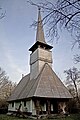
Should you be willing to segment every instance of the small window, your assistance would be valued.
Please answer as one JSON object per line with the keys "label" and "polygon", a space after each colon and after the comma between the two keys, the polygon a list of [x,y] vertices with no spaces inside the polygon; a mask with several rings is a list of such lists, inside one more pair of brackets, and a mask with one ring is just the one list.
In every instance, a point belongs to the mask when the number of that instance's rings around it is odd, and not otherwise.
{"label": "small window", "polygon": [[26,105],[26,101],[24,101],[24,108]]}
{"label": "small window", "polygon": [[14,102],[12,102],[12,107],[14,107]]}

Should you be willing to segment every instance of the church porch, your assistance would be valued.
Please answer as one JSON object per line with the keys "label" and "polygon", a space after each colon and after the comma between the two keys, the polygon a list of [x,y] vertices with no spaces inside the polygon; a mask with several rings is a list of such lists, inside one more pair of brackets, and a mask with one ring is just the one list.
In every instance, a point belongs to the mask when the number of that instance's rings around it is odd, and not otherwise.
{"label": "church porch", "polygon": [[60,98],[62,99],[56,98],[33,98],[34,107],[34,111],[36,111],[31,114],[33,115],[37,115],[50,114],[57,114],[61,113],[65,114],[66,112],[68,99],[66,99],[62,98],[64,99]]}

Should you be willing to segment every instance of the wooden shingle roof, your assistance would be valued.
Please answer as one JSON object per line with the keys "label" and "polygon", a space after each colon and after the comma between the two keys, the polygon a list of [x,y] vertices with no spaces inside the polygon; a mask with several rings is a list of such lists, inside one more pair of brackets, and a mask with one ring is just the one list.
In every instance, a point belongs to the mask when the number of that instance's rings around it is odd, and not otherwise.
{"label": "wooden shingle roof", "polygon": [[72,98],[72,96],[64,85],[52,69],[46,62],[45,64],[37,78],[35,79],[30,80],[30,74],[29,74],[22,78],[22,79],[17,86],[10,97],[9,97],[8,101],[10,101],[22,99],[33,97],[38,97],[53,98]]}

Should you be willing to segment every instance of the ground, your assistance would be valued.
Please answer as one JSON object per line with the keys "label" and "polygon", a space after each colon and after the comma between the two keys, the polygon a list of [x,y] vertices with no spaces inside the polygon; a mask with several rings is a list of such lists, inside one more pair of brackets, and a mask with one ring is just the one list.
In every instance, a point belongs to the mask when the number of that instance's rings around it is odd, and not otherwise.
{"label": "ground", "polygon": [[[46,120],[80,120],[80,114],[75,114],[73,115],[68,116],[65,118],[60,118],[48,119],[43,119]],[[28,118],[26,119],[16,117],[4,115],[0,115],[0,120],[32,120]],[[40,118],[40,120],[41,120],[41,119]]]}

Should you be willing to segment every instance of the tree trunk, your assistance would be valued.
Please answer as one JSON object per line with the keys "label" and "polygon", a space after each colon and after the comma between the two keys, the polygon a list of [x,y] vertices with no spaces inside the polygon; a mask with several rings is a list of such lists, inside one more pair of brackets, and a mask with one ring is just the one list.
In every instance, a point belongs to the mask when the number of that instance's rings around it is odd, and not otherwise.
{"label": "tree trunk", "polygon": [[79,104],[79,100],[77,87],[76,83],[74,82],[75,89],[76,93],[76,98]]}

